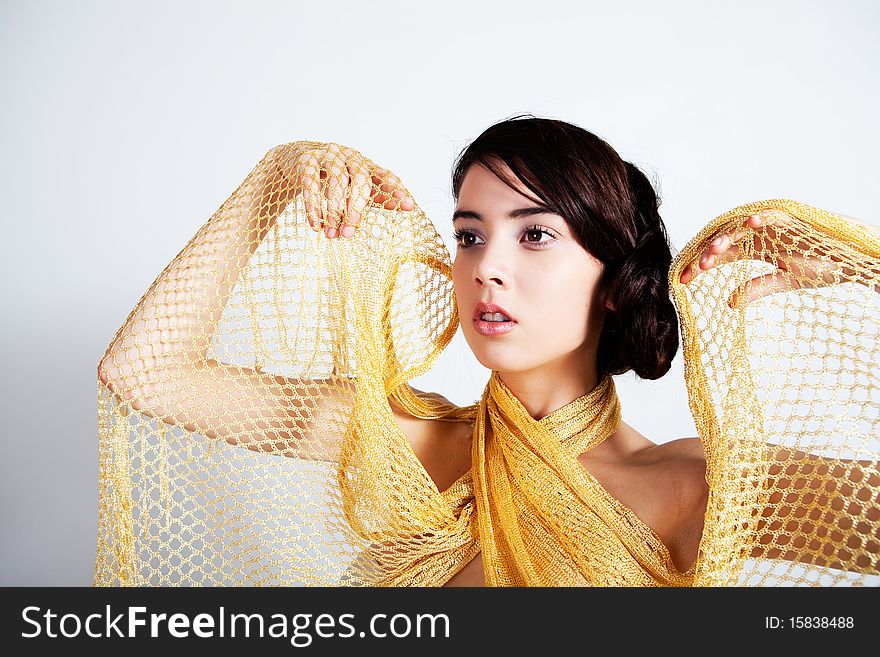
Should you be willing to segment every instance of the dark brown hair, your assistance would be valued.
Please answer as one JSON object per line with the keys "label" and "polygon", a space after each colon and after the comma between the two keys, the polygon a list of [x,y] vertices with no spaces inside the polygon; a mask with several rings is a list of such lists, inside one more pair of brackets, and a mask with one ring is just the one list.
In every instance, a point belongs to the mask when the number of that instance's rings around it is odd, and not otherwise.
{"label": "dark brown hair", "polygon": [[678,321],[668,288],[668,275],[672,255],[665,227],[659,213],[660,201],[651,183],[636,166],[623,160],[608,143],[587,130],[563,121],[536,117],[528,114],[513,117],[490,126],[461,152],[455,162],[452,179],[453,194],[456,200],[469,165],[479,162],[512,188],[498,164],[502,161],[548,210],[563,217],[584,249],[604,264],[604,271],[599,283],[607,293],[606,298],[613,308],[606,316],[598,346],[597,362],[599,373],[621,374],[631,370],[643,379],[658,379],[668,371],[679,346]]}

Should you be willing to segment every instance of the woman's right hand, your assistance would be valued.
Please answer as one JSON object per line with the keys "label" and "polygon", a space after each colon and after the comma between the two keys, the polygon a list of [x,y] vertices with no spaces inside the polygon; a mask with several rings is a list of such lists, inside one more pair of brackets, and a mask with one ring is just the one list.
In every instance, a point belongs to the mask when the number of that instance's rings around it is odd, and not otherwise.
{"label": "woman's right hand", "polygon": [[310,227],[316,231],[323,231],[328,238],[353,236],[360,223],[362,213],[370,206],[391,210],[414,210],[414,201],[398,177],[389,171],[377,165],[356,150],[336,143],[308,142],[293,143],[285,161],[286,175],[303,195],[305,211]]}

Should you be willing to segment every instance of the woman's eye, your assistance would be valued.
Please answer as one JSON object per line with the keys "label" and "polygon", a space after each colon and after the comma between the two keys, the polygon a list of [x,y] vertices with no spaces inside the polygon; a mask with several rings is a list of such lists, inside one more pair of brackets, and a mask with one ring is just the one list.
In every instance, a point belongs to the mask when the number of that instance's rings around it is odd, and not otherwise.
{"label": "woman's eye", "polygon": [[470,246],[475,242],[469,240],[476,240],[476,236],[472,233],[465,232],[460,235],[460,240],[463,246]]}
{"label": "woman's eye", "polygon": [[[548,245],[557,238],[549,231],[537,226],[529,227],[525,232],[525,241],[542,248]],[[543,240],[541,236],[546,236],[550,239]]]}
{"label": "woman's eye", "polygon": [[526,240],[538,243],[542,242],[541,237],[543,235],[550,235],[547,232],[539,229],[530,229],[526,231],[526,236],[529,237],[535,236],[535,239]]}
{"label": "woman's eye", "polygon": [[472,238],[476,239],[477,236],[473,233],[466,231],[460,230],[454,231],[454,237],[457,244],[463,248],[467,248],[475,243],[468,241]]}

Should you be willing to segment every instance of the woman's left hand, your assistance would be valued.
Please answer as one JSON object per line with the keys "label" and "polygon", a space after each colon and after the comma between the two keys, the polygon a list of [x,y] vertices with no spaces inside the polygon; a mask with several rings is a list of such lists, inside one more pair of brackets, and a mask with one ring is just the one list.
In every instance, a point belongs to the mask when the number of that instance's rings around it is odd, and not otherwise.
{"label": "woman's left hand", "polygon": [[[684,269],[680,278],[680,283],[687,284],[694,280],[699,274],[720,264],[741,259],[739,241],[752,234],[754,241],[754,254],[775,267],[777,271],[754,277],[735,291],[728,301],[728,306],[734,308],[742,302],[748,303],[767,295],[780,291],[829,286],[839,280],[834,273],[838,267],[816,250],[800,240],[789,223],[791,216],[781,212],[766,210],[750,216],[740,227],[733,231],[716,236],[702,252],[700,258]],[[769,249],[764,242],[770,237],[777,238],[792,249]],[[765,231],[756,231],[763,226]]]}

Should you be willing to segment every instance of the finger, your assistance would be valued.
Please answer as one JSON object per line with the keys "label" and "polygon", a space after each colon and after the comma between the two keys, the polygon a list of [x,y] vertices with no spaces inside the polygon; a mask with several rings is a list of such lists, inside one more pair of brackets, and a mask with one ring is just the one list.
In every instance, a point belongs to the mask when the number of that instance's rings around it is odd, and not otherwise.
{"label": "finger", "polygon": [[754,231],[764,225],[764,217],[760,214],[751,214],[737,229],[725,234],[729,241],[729,245],[737,245],[744,239],[749,236],[754,234]]}
{"label": "finger", "polygon": [[751,234],[764,223],[763,218],[756,213],[748,217],[740,228],[728,233],[717,235],[701,254],[687,269],[688,277],[686,282],[690,282],[694,278],[701,273],[725,263],[734,262],[742,258],[740,244],[744,238]]}
{"label": "finger", "polygon": [[733,231],[716,236],[710,244],[704,251],[702,255],[720,255],[735,247],[746,237],[763,224],[763,218],[758,214],[753,214],[746,218],[742,225]]}
{"label": "finger", "polygon": [[688,265],[682,272],[680,276],[680,283],[687,284],[692,281],[695,276],[692,270],[692,265]]}
{"label": "finger", "polygon": [[399,201],[399,210],[412,211],[415,206],[414,201],[405,189],[398,189],[393,194]]}
{"label": "finger", "polygon": [[304,206],[307,219],[311,228],[320,232],[323,220],[321,197],[320,164],[315,153],[307,153],[299,160],[298,168],[301,172],[300,181],[303,191]]}
{"label": "finger", "polygon": [[704,250],[698,262],[707,260],[709,255],[719,255],[725,252],[732,245],[732,240],[730,236],[724,233],[723,235],[717,236]]}
{"label": "finger", "polygon": [[763,225],[766,216],[765,212],[753,214],[748,217],[744,224],[752,228],[757,228]]}
{"label": "finger", "polygon": [[723,235],[717,244],[715,244],[705,251],[698,262],[699,268],[707,270],[720,265],[737,261],[742,259],[742,250],[739,241],[734,241],[733,236]]}
{"label": "finger", "polygon": [[347,214],[345,224],[342,228],[342,236],[347,237],[353,236],[355,229],[359,226],[362,214],[365,209],[370,197],[371,187],[371,179],[369,170],[365,163],[357,161],[349,164],[348,170],[351,182],[350,192],[347,208]]}
{"label": "finger", "polygon": [[682,275],[687,274],[687,279],[682,278],[681,281],[686,283],[691,281],[703,272],[726,262],[731,262],[737,260],[739,256],[739,250],[738,245],[733,244],[730,237],[727,234],[716,237],[702,253],[698,259],[690,263]]}
{"label": "finger", "polygon": [[737,244],[750,235],[754,234],[754,231],[764,225],[764,220],[760,214],[751,214],[742,224],[742,225],[727,235],[732,245],[733,244]]}
{"label": "finger", "polygon": [[762,297],[785,288],[786,282],[783,277],[785,273],[776,271],[778,272],[762,275],[745,282],[736,288],[728,300],[728,306],[731,308],[737,308],[741,305],[750,303]]}
{"label": "finger", "polygon": [[413,210],[415,206],[412,198],[408,193],[399,178],[388,170],[379,168],[373,171],[372,182],[376,190],[371,199],[374,204],[389,210],[403,210],[408,211]]}
{"label": "finger", "polygon": [[332,230],[326,232],[328,237],[336,237],[338,229],[342,222],[346,209],[350,181],[347,168],[343,158],[336,156],[327,163],[327,189],[325,194],[327,199],[328,216],[325,222]]}
{"label": "finger", "polygon": [[748,304],[760,298],[776,292],[811,288],[820,286],[815,282],[802,279],[784,271],[777,271],[753,278],[737,287],[728,300],[729,308],[735,308],[744,303]]}
{"label": "finger", "polygon": [[714,261],[703,257],[699,259],[695,260],[688,264],[682,272],[680,279],[681,282],[687,284],[692,282],[707,270],[714,266]]}
{"label": "finger", "polygon": [[[813,282],[815,287],[820,287],[836,284],[843,281],[845,268],[840,263],[833,260],[825,260],[817,258],[805,258],[798,269],[806,275],[809,281]],[[796,271],[794,266],[791,271]]]}

